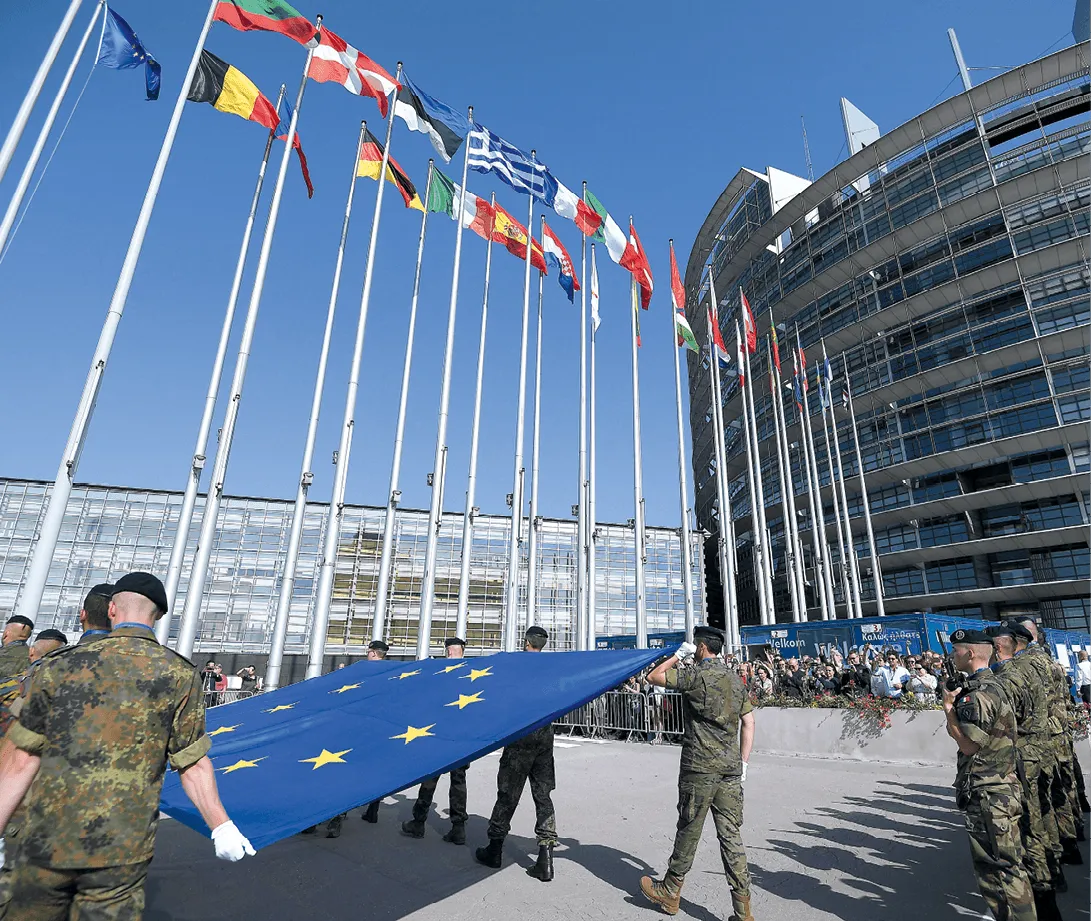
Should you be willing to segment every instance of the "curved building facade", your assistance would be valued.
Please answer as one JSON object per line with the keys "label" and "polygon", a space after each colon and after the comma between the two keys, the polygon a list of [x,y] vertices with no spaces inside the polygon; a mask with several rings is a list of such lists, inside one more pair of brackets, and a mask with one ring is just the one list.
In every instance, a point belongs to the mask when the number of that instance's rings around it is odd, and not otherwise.
{"label": "curved building facade", "polygon": [[[696,239],[686,270],[687,312],[699,339],[708,329],[708,273],[714,273],[721,327],[730,350],[744,289],[763,339],[775,317],[789,383],[796,330],[812,368],[808,412],[819,456],[826,451],[813,367],[824,346],[833,369],[835,403],[845,376],[850,381],[887,612],[931,611],[990,617],[1032,610],[1049,626],[1087,629],[1091,594],[1089,545],[1089,379],[1091,148],[1089,43],[1083,42],[1004,73],[878,136],[813,183],[776,170],[740,170],[718,198]],[[739,621],[758,623],[741,403],[737,379],[727,370],[720,387],[738,568]],[[778,622],[793,619],[784,567],[785,543],[766,349],[763,343],[751,365],[768,529],[776,568],[774,599]],[[697,519],[707,531],[720,531],[707,353],[689,356],[689,373]],[[854,542],[862,573],[864,615],[877,612],[851,426],[846,413],[837,411],[837,427]],[[814,567],[804,472],[795,448],[801,434],[790,389],[781,389],[806,566]],[[833,543],[833,495],[825,464],[820,462],[821,500]],[[716,554],[707,552],[710,616],[717,605]],[[817,600],[808,584],[808,617],[817,618]],[[837,616],[847,616],[839,584]]]}

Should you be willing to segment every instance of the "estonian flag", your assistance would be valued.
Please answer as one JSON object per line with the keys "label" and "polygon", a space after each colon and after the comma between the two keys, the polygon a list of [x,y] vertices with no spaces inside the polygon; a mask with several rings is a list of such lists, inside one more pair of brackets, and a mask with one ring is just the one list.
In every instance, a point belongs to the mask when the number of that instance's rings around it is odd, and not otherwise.
{"label": "estonian flag", "polygon": [[403,71],[401,76],[402,84],[397,93],[395,104],[395,114],[404,121],[410,129],[428,135],[436,151],[446,162],[450,162],[470,130],[469,119],[430,96],[414,84]]}

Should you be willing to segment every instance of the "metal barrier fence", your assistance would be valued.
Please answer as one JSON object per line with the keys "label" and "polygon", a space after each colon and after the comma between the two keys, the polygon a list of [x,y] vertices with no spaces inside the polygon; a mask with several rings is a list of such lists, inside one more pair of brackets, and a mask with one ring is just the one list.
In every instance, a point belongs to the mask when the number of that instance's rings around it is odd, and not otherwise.
{"label": "metal barrier fence", "polygon": [[260,692],[251,690],[231,689],[220,691],[205,691],[204,694],[206,709],[234,702],[254,696]]}
{"label": "metal barrier fence", "polygon": [[560,730],[590,738],[635,739],[651,742],[681,742],[684,728],[681,695],[675,691],[657,689],[649,692],[636,692],[612,690],[554,721],[554,726]]}

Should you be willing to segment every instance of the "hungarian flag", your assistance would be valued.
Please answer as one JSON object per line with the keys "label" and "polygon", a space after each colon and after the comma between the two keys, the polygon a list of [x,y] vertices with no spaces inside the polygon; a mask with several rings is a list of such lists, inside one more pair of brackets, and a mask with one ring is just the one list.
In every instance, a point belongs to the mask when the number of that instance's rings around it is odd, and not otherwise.
{"label": "hungarian flag", "polygon": [[585,190],[585,202],[600,220],[598,226],[589,230],[577,223],[582,231],[597,241],[605,243],[609,256],[613,262],[620,264],[630,243],[624,232],[609,214],[601,203],[589,190]]}
{"label": "hungarian flag", "polygon": [[552,199],[546,201],[559,216],[572,220],[585,236],[592,236],[602,224],[602,217],[585,202],[558,180],[554,179],[556,188],[553,192]]}
{"label": "hungarian flag", "polygon": [[242,31],[257,30],[275,32],[286,36],[306,46],[313,46],[316,28],[293,7],[282,0],[220,0],[215,9],[213,19]]}
{"label": "hungarian flag", "polygon": [[676,316],[675,322],[677,337],[677,343],[679,347],[685,346],[696,352],[700,351],[693,332],[685,313],[685,291],[678,270],[672,240],[670,246],[671,284],[672,301]]}
{"label": "hungarian flag", "polygon": [[748,300],[740,287],[740,299],[742,308],[744,328],[748,352],[752,354],[756,352],[757,346],[757,331],[755,321]]}
{"label": "hungarian flag", "polygon": [[[370,178],[378,180],[382,164],[384,149],[382,145],[369,130],[365,129],[365,137],[361,147],[357,173],[358,177]],[[412,182],[394,159],[390,157],[387,162],[385,178],[396,186],[403,199],[406,207],[424,211],[424,207]]]}
{"label": "hungarian flag", "polygon": [[574,291],[580,288],[579,281],[575,278],[573,263],[566,249],[550,228],[543,221],[543,247],[546,260],[557,267],[559,274],[558,280],[571,303],[574,299]]}
{"label": "hungarian flag", "polygon": [[653,291],[653,280],[649,262],[634,227],[630,221],[630,233],[629,244],[620,264],[634,275],[641,293],[641,309],[648,310]]}
{"label": "hungarian flag", "polygon": [[[293,148],[298,156],[302,173],[308,192],[308,198],[313,198],[314,188],[310,176],[308,163],[302,148],[298,130],[293,137]],[[286,140],[289,132],[292,113],[292,108],[286,99],[284,100],[285,114],[281,118],[275,130],[277,140]]]}
{"label": "hungarian flag", "polygon": [[207,102],[222,112],[234,114],[262,125],[271,131],[276,129],[280,120],[274,106],[257,88],[251,80],[234,67],[207,51],[202,51],[187,97],[189,101],[201,103]]}
{"label": "hungarian flag", "polygon": [[[494,215],[494,225],[492,235],[493,241],[503,244],[508,251],[519,258],[525,260],[528,235],[526,229],[501,206],[496,204]],[[537,241],[532,241],[531,248],[531,264],[543,274],[548,274],[547,268],[542,248]]]}
{"label": "hungarian flag", "polygon": [[[427,205],[427,211],[443,213],[456,221],[461,195],[461,186],[435,168]],[[486,240],[490,240],[493,221],[493,211],[488,201],[467,191],[462,221],[464,227],[473,231]]]}
{"label": "hungarian flag", "polygon": [[322,29],[307,75],[316,82],[338,82],[353,94],[374,97],[382,115],[385,120],[388,110],[387,96],[400,87],[391,75],[361,52],[349,45],[339,36],[327,29]]}

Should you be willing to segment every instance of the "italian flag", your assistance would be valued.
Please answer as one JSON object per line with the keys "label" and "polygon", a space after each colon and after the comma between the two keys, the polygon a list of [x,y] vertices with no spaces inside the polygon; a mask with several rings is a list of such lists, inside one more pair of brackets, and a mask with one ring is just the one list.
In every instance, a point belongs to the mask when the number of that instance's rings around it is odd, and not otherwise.
{"label": "italian flag", "polygon": [[215,9],[213,19],[241,31],[259,30],[280,33],[306,46],[314,44],[316,28],[293,7],[282,0],[220,0]]}
{"label": "italian flag", "polygon": [[[427,208],[429,212],[444,213],[453,220],[457,220],[461,187],[438,169],[434,169],[433,178],[428,197]],[[486,240],[490,240],[494,219],[492,209],[489,202],[467,191],[462,223],[465,228],[470,229]]]}
{"label": "italian flag", "polygon": [[679,274],[672,241],[670,247],[671,279],[671,288],[672,300],[676,316],[677,343],[679,347],[685,346],[699,354],[700,350],[691,327],[685,313],[685,291]]}

